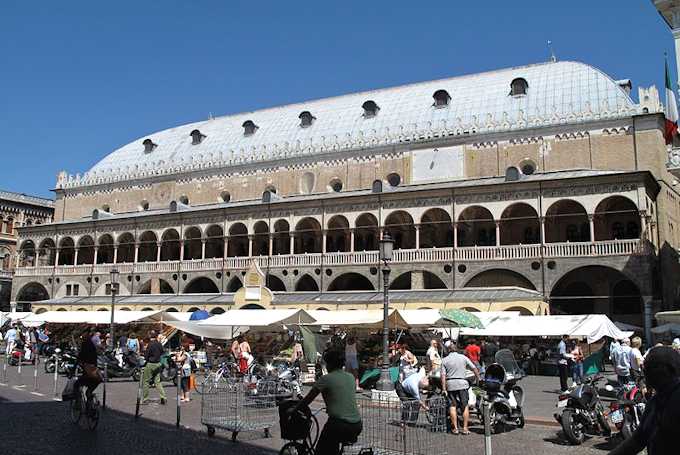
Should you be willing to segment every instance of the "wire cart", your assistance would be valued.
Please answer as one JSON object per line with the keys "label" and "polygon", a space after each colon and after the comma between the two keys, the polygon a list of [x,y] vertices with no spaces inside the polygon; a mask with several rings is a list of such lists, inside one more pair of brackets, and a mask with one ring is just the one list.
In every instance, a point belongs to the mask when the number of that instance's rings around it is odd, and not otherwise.
{"label": "wire cart", "polygon": [[223,381],[203,390],[201,404],[201,424],[205,425],[209,436],[214,436],[216,428],[232,432],[232,441],[236,441],[239,432],[263,430],[265,438],[270,436],[269,430],[278,420],[278,412],[276,400],[276,396],[252,383],[241,381]]}
{"label": "wire cart", "polygon": [[375,400],[359,398],[357,402],[362,419],[363,429],[356,444],[346,448],[344,452],[349,454],[370,453],[377,455],[446,455],[447,417],[448,408],[446,397],[438,396],[425,401],[429,410],[422,409],[418,400]]}

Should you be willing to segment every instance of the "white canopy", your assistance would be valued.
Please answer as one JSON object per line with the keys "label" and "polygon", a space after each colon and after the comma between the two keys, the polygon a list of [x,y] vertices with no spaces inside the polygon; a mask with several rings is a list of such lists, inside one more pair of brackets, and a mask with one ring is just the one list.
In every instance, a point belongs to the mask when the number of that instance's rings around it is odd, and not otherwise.
{"label": "white canopy", "polygon": [[[111,322],[111,311],[48,311],[40,314],[32,314],[21,320],[23,325],[34,326],[41,325],[45,323],[56,324],[66,324],[70,323],[77,324],[105,325]],[[155,322],[161,318],[155,319],[162,312],[158,311],[115,311],[114,316],[114,323],[119,324],[125,324],[144,321]]]}
{"label": "white canopy", "polygon": [[315,320],[306,310],[288,309],[276,309],[270,310],[260,309],[242,310],[230,310],[198,322],[201,326],[230,326],[241,327],[245,326],[250,327],[268,327],[276,325],[286,325],[303,324],[315,322]]}
{"label": "white canopy", "polygon": [[10,320],[13,321],[18,321],[23,319],[32,314],[31,312],[0,312],[0,326],[4,325],[5,322]]}
{"label": "white canopy", "polygon": [[[460,328],[460,335],[493,336],[539,336],[558,337],[562,335],[568,335],[572,337],[586,337],[589,343],[593,343],[606,336],[616,339],[629,337],[634,333],[622,331],[616,327],[612,321],[605,315],[570,315],[548,316],[499,316],[487,323],[483,319],[482,322],[486,324],[484,329],[478,329]],[[475,313],[482,319],[484,313]]]}
{"label": "white canopy", "polygon": [[[371,328],[382,327],[383,321],[383,310],[336,310],[332,311],[318,310],[311,310],[307,312],[315,320],[308,325],[337,327],[344,326]],[[390,328],[407,328],[409,325],[404,319],[401,311],[395,310],[390,310],[388,317]]]}
{"label": "white canopy", "polygon": [[669,311],[656,313],[655,317],[659,322],[664,323],[680,323],[680,311]]}

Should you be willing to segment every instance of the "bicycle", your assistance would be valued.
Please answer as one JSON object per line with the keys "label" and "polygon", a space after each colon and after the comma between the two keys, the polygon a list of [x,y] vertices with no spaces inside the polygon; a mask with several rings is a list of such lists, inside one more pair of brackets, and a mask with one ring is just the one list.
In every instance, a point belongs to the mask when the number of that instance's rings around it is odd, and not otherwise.
{"label": "bicycle", "polygon": [[211,393],[217,384],[223,381],[227,381],[232,376],[234,369],[234,365],[223,361],[215,371],[210,371],[196,389],[197,392],[200,396],[204,393]]}
{"label": "bicycle", "polygon": [[[324,455],[322,454],[317,454],[316,449],[320,433],[320,428],[318,420],[316,416],[326,408],[321,408],[308,413],[304,413],[306,418],[305,427],[307,429],[305,437],[297,440],[289,440],[280,450],[279,455]],[[340,454],[344,453],[345,448],[353,445],[358,441],[356,440],[342,442],[341,447]],[[373,453],[372,449],[367,449],[360,450],[358,455],[368,455]],[[284,433],[283,429],[286,424],[282,421],[282,439]],[[315,436],[312,438],[312,433]]]}
{"label": "bicycle", "polygon": [[85,387],[81,387],[75,398],[71,402],[69,408],[70,418],[73,423],[78,425],[82,428],[93,431],[98,425],[100,414],[100,404],[96,394],[92,394],[91,398],[88,400],[85,395]]}

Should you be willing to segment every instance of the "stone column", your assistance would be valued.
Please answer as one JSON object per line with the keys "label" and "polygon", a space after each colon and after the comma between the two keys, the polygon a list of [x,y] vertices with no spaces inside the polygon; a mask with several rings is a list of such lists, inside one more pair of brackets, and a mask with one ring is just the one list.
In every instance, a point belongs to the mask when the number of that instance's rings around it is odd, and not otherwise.
{"label": "stone column", "polygon": [[326,246],[327,238],[327,232],[326,230],[322,230],[321,232],[322,236],[322,253],[324,253],[324,255],[327,251],[327,244]]}
{"label": "stone column", "polygon": [[273,255],[273,237],[272,233],[269,233],[268,236],[268,255],[271,256]]}
{"label": "stone column", "polygon": [[501,244],[500,229],[500,222],[496,220],[495,225],[496,245],[498,248]]}
{"label": "stone column", "polygon": [[414,225],[415,229],[415,247],[416,249],[420,249],[420,225]]}
{"label": "stone column", "polygon": [[540,241],[541,245],[546,243],[545,226],[545,217],[541,216],[539,220],[540,222]]}
{"label": "stone column", "polygon": [[161,254],[162,246],[162,242],[156,242],[157,248],[156,262],[160,262],[161,260]]}
{"label": "stone column", "polygon": [[253,241],[254,241],[253,237],[249,235],[248,238],[248,256],[251,257],[252,257],[253,249]]}
{"label": "stone column", "polygon": [[588,214],[589,225],[590,233],[590,239],[591,243],[595,243],[595,235],[594,218],[594,214]]}
{"label": "stone column", "polygon": [[645,341],[648,346],[652,346],[652,331],[653,303],[653,296],[643,296],[643,303],[644,325]]}
{"label": "stone column", "polygon": [[73,264],[74,266],[78,264],[78,262],[79,248],[74,248],[74,259]]}
{"label": "stone column", "polygon": [[422,271],[412,271],[411,274],[411,289],[424,289],[424,275]]}
{"label": "stone column", "polygon": [[206,257],[206,247],[207,239],[201,239],[201,259],[205,259]]}
{"label": "stone column", "polygon": [[640,239],[648,238],[647,237],[647,230],[646,215],[645,211],[641,211],[639,212],[640,218],[640,227],[641,225],[640,232]]}
{"label": "stone column", "polygon": [[355,238],[355,234],[354,229],[350,229],[350,249],[349,251],[353,253],[355,250],[354,242]]}
{"label": "stone column", "polygon": [[95,245],[94,247],[93,264],[94,265],[96,265],[98,261],[98,249],[99,247]]}
{"label": "stone column", "polygon": [[150,293],[153,294],[160,294],[160,279],[158,278],[153,278],[151,279],[150,288]]}
{"label": "stone column", "polygon": [[139,243],[137,242],[135,242],[134,247],[134,263],[136,263],[138,262],[139,248]]}
{"label": "stone column", "polygon": [[458,234],[457,230],[458,224],[459,223],[455,222],[453,224],[453,246],[454,248],[458,248]]}
{"label": "stone column", "polygon": [[55,259],[54,266],[58,266],[59,264],[60,250],[57,246],[55,249]]}
{"label": "stone column", "polygon": [[290,254],[294,254],[294,247],[295,237],[292,232],[289,232],[290,240]]}
{"label": "stone column", "polygon": [[225,235],[224,239],[223,258],[224,259],[226,259],[228,256],[228,247],[229,243],[228,241],[229,237]]}
{"label": "stone column", "polygon": [[113,264],[115,264],[117,263],[118,255],[118,245],[116,244],[114,244],[113,251],[114,252],[113,257]]}
{"label": "stone column", "polygon": [[180,241],[180,261],[184,260],[184,253],[185,243],[183,239],[181,240]]}

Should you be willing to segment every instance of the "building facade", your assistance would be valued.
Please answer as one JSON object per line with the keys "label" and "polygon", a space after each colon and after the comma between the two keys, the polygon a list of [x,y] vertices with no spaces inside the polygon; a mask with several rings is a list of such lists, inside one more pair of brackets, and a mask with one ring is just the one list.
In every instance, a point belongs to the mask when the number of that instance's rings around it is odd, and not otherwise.
{"label": "building facade", "polygon": [[17,252],[17,227],[39,225],[52,222],[54,207],[52,200],[6,191],[0,191],[0,311],[8,311],[10,307],[10,300],[13,271],[15,267]]}
{"label": "building facade", "polygon": [[[664,118],[655,89],[640,89],[640,102],[632,101],[630,81],[615,81],[594,67],[575,62],[551,62],[324,99],[208,120],[155,133],[117,149],[83,175],[59,174],[56,187],[55,224],[20,228],[20,254],[12,300],[21,308],[56,309],[60,298],[87,306],[83,298],[100,299],[110,291],[109,272],[114,266],[122,273],[122,295],[156,294],[155,306],[146,295],[139,307],[163,308],[163,294],[230,294],[238,290],[252,260],[259,264],[275,297],[268,305],[296,303],[307,308],[341,294],[345,305],[352,305],[352,294],[381,289],[378,239],[386,232],[396,241],[390,287],[425,297],[424,290],[521,289],[537,293],[555,313],[603,312],[625,321],[639,321],[644,304],[648,309],[672,307],[678,303],[678,283],[665,278],[676,272],[680,199],[666,167],[668,155],[663,136]],[[215,312],[225,310],[230,300],[213,300]],[[524,308],[528,312],[544,311],[534,303]],[[473,308],[488,309],[483,302],[474,301]]]}

